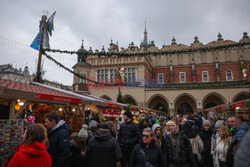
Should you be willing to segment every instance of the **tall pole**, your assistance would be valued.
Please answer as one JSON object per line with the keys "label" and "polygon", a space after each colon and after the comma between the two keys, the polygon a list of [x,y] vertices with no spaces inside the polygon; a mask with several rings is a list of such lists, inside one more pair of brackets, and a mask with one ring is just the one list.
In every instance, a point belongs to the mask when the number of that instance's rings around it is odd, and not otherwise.
{"label": "tall pole", "polygon": [[41,17],[39,28],[40,26],[40,44],[39,51],[38,60],[37,71],[36,75],[37,79],[37,82],[41,82],[42,81],[41,74],[41,64],[42,60],[43,46],[43,42],[44,34],[46,27],[46,23],[47,17],[46,15],[42,15],[42,19]]}

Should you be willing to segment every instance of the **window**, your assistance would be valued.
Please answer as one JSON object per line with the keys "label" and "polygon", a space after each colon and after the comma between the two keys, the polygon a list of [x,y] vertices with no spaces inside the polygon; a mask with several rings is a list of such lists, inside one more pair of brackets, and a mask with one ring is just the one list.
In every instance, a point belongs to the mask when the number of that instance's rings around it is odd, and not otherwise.
{"label": "window", "polygon": [[100,75],[100,70],[97,70],[97,81],[99,82],[101,78]]}
{"label": "window", "polygon": [[[80,83],[86,83],[86,80],[82,78],[80,78]],[[86,78],[86,74],[82,74],[80,75]]]}
{"label": "window", "polygon": [[116,78],[116,69],[110,69],[110,80],[113,84],[115,82]]}
{"label": "window", "polygon": [[233,75],[231,70],[227,70],[226,73],[226,80],[228,81],[232,81],[233,79]]}
{"label": "window", "polygon": [[163,73],[159,73],[158,76],[158,84],[164,84],[164,74]]}
{"label": "window", "polygon": [[179,78],[180,82],[181,83],[185,83],[186,81],[186,79],[185,72],[180,72]]}
{"label": "window", "polygon": [[97,80],[98,82],[102,82],[107,83],[109,76],[108,78],[109,70],[107,69],[100,69],[102,70],[97,70]]}
{"label": "window", "polygon": [[205,82],[209,81],[208,75],[208,71],[202,71],[202,81]]}
{"label": "window", "polygon": [[134,68],[124,68],[124,82],[129,82],[127,83],[132,82],[136,82],[136,69]]}

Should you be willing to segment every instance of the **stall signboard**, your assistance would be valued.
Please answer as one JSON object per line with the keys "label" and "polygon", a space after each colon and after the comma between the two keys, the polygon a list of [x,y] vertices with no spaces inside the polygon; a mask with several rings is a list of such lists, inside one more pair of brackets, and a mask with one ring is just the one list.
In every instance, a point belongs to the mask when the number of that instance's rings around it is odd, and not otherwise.
{"label": "stall signboard", "polygon": [[233,104],[232,105],[233,108],[245,106],[245,102],[244,101],[240,101],[242,102],[238,102]]}
{"label": "stall signboard", "polygon": [[139,111],[139,108],[135,107],[132,107],[131,105],[130,109],[134,111]]}
{"label": "stall signboard", "polygon": [[63,102],[75,104],[79,104],[81,100],[76,98],[66,97],[53,95],[45,94],[37,93],[36,95],[36,99],[43,100],[47,100],[54,101]]}
{"label": "stall signboard", "polygon": [[106,107],[109,108],[113,108],[120,109],[121,108],[120,105],[109,103],[108,102]]}

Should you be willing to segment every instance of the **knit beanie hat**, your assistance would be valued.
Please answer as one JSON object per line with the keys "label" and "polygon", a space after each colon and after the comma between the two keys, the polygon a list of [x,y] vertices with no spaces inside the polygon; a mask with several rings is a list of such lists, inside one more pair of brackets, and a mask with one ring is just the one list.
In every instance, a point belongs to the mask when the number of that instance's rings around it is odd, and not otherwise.
{"label": "knit beanie hat", "polygon": [[133,120],[132,115],[133,114],[129,111],[127,111],[123,114],[125,115],[129,118]]}
{"label": "knit beanie hat", "polygon": [[97,126],[97,122],[95,120],[91,120],[89,124],[89,131],[90,129],[93,133],[94,132],[98,129]]}
{"label": "knit beanie hat", "polygon": [[221,120],[218,120],[215,125],[215,129],[216,128],[223,126],[223,124]]}
{"label": "knit beanie hat", "polygon": [[162,127],[158,124],[154,124],[152,127],[152,131],[155,133],[156,128],[160,127],[158,128],[160,128]]}
{"label": "knit beanie hat", "polygon": [[207,126],[205,125],[211,126],[210,121],[208,120],[204,120],[203,122],[203,126]]}
{"label": "knit beanie hat", "polygon": [[87,128],[89,127],[85,124],[83,124],[82,129],[80,131],[79,130],[78,137],[85,139],[87,139],[88,135]]}

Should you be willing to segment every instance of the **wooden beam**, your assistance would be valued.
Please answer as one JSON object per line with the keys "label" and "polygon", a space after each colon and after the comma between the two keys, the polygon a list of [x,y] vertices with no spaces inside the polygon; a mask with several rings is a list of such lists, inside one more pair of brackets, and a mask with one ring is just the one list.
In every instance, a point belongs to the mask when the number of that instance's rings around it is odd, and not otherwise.
{"label": "wooden beam", "polygon": [[10,106],[9,119],[16,119],[14,118],[15,114],[15,110],[16,100],[11,100],[10,102]]}
{"label": "wooden beam", "polygon": [[31,103],[27,101],[24,101],[24,105],[15,113],[14,118],[14,119],[18,119],[17,118],[21,111],[22,112],[27,106],[28,105]]}

